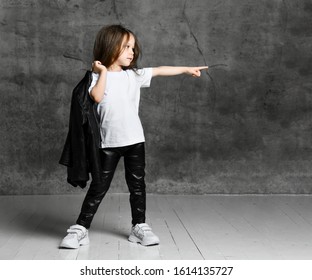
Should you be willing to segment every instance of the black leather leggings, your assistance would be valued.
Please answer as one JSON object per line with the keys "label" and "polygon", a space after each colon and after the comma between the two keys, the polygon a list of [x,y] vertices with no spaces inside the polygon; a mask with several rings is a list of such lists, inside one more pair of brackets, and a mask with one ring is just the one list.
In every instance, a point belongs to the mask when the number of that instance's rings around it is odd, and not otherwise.
{"label": "black leather leggings", "polygon": [[102,173],[93,175],[92,181],[89,188],[82,205],[81,211],[76,223],[89,229],[93,218],[101,202],[109,188],[118,163],[121,157],[124,156],[125,176],[130,193],[130,202],[132,218],[132,224],[143,223],[145,222],[146,201],[146,187],[144,178],[145,176],[145,150],[144,143],[139,143],[137,144],[123,147],[113,148],[108,148],[100,149],[102,168]]}

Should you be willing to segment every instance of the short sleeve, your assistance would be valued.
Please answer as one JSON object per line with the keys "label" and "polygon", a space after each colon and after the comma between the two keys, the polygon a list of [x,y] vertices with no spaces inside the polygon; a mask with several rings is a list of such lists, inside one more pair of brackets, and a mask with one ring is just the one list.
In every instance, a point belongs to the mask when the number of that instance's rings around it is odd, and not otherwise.
{"label": "short sleeve", "polygon": [[90,86],[88,90],[89,91],[89,95],[92,89],[95,85],[99,77],[99,74],[94,72],[92,72],[92,81]]}
{"label": "short sleeve", "polygon": [[140,85],[140,87],[144,88],[145,87],[150,87],[150,85],[152,77],[152,68],[141,68],[143,69],[139,69],[135,72],[138,72],[135,74],[137,81]]}

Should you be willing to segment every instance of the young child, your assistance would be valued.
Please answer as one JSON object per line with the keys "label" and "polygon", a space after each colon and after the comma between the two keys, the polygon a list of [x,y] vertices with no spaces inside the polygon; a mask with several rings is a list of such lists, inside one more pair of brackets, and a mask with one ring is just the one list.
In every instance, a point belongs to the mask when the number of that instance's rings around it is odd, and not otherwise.
{"label": "young child", "polygon": [[83,202],[80,214],[75,224],[68,229],[68,234],[62,241],[60,247],[71,248],[77,248],[81,245],[89,244],[88,230],[99,205],[108,190],[118,163],[122,156],[124,159],[125,175],[130,194],[130,201],[132,220],[132,228],[128,240],[146,246],[159,244],[159,239],[145,222],[146,201],[145,168],[145,153],[144,144],[145,140],[142,125],[138,114],[140,95],[140,88],[149,87],[153,76],[170,76],[182,74],[188,74],[198,78],[201,74],[201,70],[209,68],[207,66],[199,67],[171,67],[167,66],[138,69],[136,64],[140,54],[138,42],[133,32],[120,25],[110,25],[102,28],[97,35],[93,49],[94,61],[92,65],[92,81],[89,90],[90,97],[98,104],[97,108],[100,118],[100,126],[101,144],[99,148],[102,172],[97,178],[93,178],[88,191]]}

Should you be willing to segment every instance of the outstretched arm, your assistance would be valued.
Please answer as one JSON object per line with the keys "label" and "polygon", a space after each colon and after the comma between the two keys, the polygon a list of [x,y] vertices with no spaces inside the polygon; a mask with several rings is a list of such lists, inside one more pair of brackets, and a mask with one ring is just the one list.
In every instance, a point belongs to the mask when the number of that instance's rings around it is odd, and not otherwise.
{"label": "outstretched arm", "polygon": [[166,66],[161,66],[159,67],[153,68],[153,73],[152,75],[153,77],[158,76],[171,76],[183,74],[187,74],[191,75],[195,77],[200,77],[201,73],[201,70],[208,69],[208,66],[194,67],[186,67]]}

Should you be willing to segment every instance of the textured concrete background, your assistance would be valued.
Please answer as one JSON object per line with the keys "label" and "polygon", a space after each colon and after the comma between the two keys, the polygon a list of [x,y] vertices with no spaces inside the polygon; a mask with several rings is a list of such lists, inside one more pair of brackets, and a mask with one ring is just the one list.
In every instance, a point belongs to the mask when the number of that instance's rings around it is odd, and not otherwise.
{"label": "textured concrete background", "polygon": [[[66,184],[66,169],[58,164],[68,128],[69,107],[72,89],[82,77],[91,64],[93,42],[97,32],[104,24],[123,23],[137,34],[143,47],[141,66],[178,65],[211,65],[209,72],[203,74],[201,79],[184,76],[154,79],[150,88],[143,91],[141,101],[141,118],[145,128],[147,156],[147,180],[149,192],[184,193],[311,193],[312,144],[311,118],[312,92],[312,0],[267,0],[259,1],[183,0],[84,1],[58,0],[0,0],[1,67],[0,82],[1,97],[0,194],[44,194],[82,192]],[[110,191],[115,192],[127,192],[123,176],[123,164],[121,161]]]}

